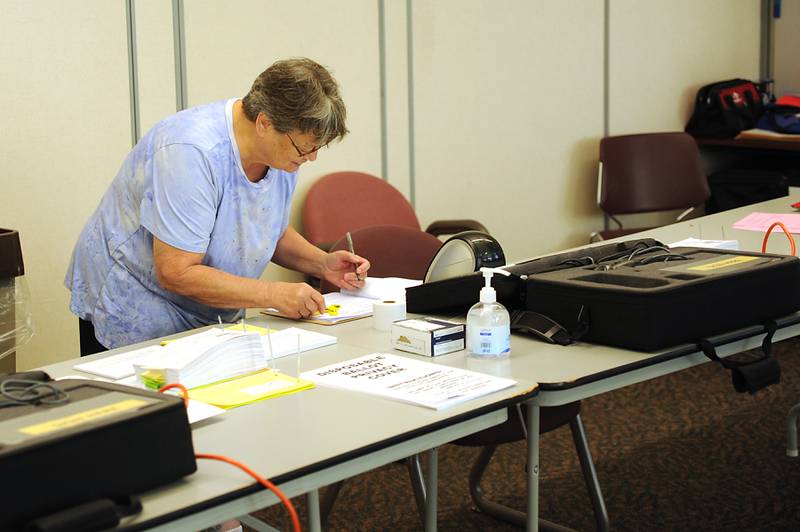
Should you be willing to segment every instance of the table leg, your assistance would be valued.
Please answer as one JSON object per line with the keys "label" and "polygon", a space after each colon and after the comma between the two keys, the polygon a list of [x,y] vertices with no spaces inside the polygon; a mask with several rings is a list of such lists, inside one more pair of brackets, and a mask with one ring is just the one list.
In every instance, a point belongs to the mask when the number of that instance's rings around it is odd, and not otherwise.
{"label": "table leg", "polygon": [[527,478],[528,482],[527,519],[526,531],[530,532],[538,532],[539,520],[538,510],[539,500],[539,446],[540,408],[534,399],[527,403],[527,417],[526,421],[527,429]]}
{"label": "table leg", "polygon": [[310,532],[321,532],[322,528],[321,526],[320,515],[319,493],[317,489],[307,492],[308,518]]}
{"label": "table leg", "polygon": [[438,448],[432,448],[426,452],[428,456],[426,486],[426,496],[425,501],[426,505],[425,514],[425,532],[433,532],[437,531],[438,497]]}

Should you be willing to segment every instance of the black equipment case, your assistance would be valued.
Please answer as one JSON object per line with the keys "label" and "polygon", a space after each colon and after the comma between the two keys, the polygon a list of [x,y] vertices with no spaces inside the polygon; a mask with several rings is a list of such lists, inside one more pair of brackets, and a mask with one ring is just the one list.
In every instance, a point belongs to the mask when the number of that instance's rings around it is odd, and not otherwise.
{"label": "black equipment case", "polygon": [[[114,527],[118,501],[128,500],[130,496],[177,480],[197,470],[185,404],[178,397],[106,382],[75,379],[53,381],[42,371],[0,376],[0,384],[42,381],[40,400],[0,408],[0,480],[0,530],[47,530],[51,529],[68,530],[102,528]],[[126,515],[140,510],[130,503]],[[56,404],[47,400],[60,396],[64,402]]]}
{"label": "black equipment case", "polygon": [[[586,341],[642,351],[652,351],[683,343],[694,343],[704,338],[743,327],[759,324],[800,310],[800,260],[793,256],[703,248],[667,248],[651,238],[579,249],[503,267],[511,276],[494,275],[493,281],[499,301],[511,311],[520,309],[534,311],[546,316]],[[414,313],[463,312],[477,301],[483,281],[481,274],[476,273],[407,289],[407,309]]]}

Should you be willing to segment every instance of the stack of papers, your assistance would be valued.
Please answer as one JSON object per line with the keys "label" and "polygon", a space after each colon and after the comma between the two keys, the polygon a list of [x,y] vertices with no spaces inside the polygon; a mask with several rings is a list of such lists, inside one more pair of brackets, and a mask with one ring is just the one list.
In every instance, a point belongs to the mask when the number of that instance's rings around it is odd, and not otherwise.
{"label": "stack of papers", "polygon": [[[386,300],[405,301],[405,288],[420,285],[423,281],[395,277],[379,278],[368,277],[365,281],[365,286],[358,290],[352,291],[342,289],[338,292],[324,294],[325,306],[332,310],[301,320],[324,325],[331,325],[369,316],[373,314],[373,305],[375,301]],[[261,312],[267,315],[283,317],[288,317],[281,314],[275,309],[267,309]]]}
{"label": "stack of papers", "polygon": [[146,360],[155,355],[162,349],[162,345],[154,345],[148,347],[142,348],[92,361],[74,365],[73,368],[77,370],[99,376],[114,381],[118,381],[135,375],[134,363]]}
{"label": "stack of papers", "polygon": [[800,141],[800,134],[780,133],[775,131],[755,128],[754,129],[744,130],[739,133],[735,138],[738,139],[764,139],[775,140],[796,141]]}
{"label": "stack of papers", "polygon": [[[177,364],[178,359],[184,362],[201,356],[207,351],[213,351],[218,358],[230,349],[236,349],[239,341],[235,341],[231,344],[218,348],[216,343],[225,342],[230,338],[246,334],[250,337],[245,343],[245,353],[239,353],[214,363],[224,366],[237,361],[241,364],[242,374],[263,369],[269,365],[270,360],[336,343],[336,337],[292,327],[279,331],[272,331],[267,339],[264,328],[248,326],[244,329],[248,333],[243,333],[240,325],[223,330],[215,328],[174,340],[96,360],[74,365],[75,369],[115,381],[131,380],[140,382],[135,367],[165,370],[167,366]],[[203,362],[191,362],[195,364],[210,364],[211,360],[207,359]],[[212,353],[207,353],[206,357],[212,357]],[[183,355],[175,354],[183,351]]]}
{"label": "stack of papers", "polygon": [[333,324],[372,315],[373,311],[373,299],[351,295],[341,292],[332,292],[324,295],[326,308],[332,309],[328,312],[310,317],[309,321],[325,324]]}
{"label": "stack of papers", "polygon": [[416,280],[396,277],[378,278],[367,277],[363,287],[356,291],[349,291],[342,288],[341,293],[348,295],[366,298],[374,300],[405,300],[405,289],[423,284],[421,280]]}
{"label": "stack of papers", "polygon": [[[800,214],[796,213],[786,214],[753,212],[733,224],[733,229],[739,229],[766,232],[773,223],[780,222],[785,225],[789,232],[795,234],[800,233]],[[776,231],[783,232],[779,227]]]}
{"label": "stack of papers", "polygon": [[393,354],[375,353],[350,360],[326,366],[301,374],[301,378],[326,386],[371,394],[434,409],[442,409],[513,386],[516,381],[457,368],[415,360]]}
{"label": "stack of papers", "polygon": [[279,358],[298,353],[334,344],[338,341],[335,336],[309,331],[294,327],[290,327],[261,337],[263,347],[268,358]]}
{"label": "stack of papers", "polygon": [[335,313],[327,312],[323,314],[314,316],[311,320],[329,324],[372,315],[374,302],[388,300],[405,301],[405,288],[420,285],[423,281],[395,277],[379,278],[368,277],[365,281],[365,285],[357,291],[341,290],[337,293],[329,293],[324,295],[326,307],[335,306]]}
{"label": "stack of papers", "polygon": [[152,352],[148,357],[133,364],[137,380],[149,388],[157,389],[168,383],[181,383],[188,389],[245,374],[268,367],[269,361],[262,344],[262,337],[258,332],[246,333],[213,328],[203,332],[178,339]]}

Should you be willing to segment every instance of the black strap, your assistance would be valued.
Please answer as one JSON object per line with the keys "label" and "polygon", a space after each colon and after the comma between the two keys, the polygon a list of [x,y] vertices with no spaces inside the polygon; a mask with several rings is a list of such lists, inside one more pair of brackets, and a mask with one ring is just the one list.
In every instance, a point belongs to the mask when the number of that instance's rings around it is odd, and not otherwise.
{"label": "black strap", "polygon": [[591,318],[589,309],[582,305],[581,306],[578,312],[578,314],[576,326],[570,334],[572,340],[575,341],[579,340],[588,333],[591,325]]}
{"label": "black strap", "polygon": [[590,324],[589,311],[582,305],[579,310],[575,329],[571,333],[561,325],[550,318],[537,312],[528,310],[516,310],[511,313],[510,330],[531,334],[547,342],[567,346],[581,338],[588,332]]}
{"label": "black strap", "polygon": [[731,371],[732,382],[736,391],[740,393],[747,392],[752,394],[770,385],[779,383],[781,373],[780,366],[777,360],[771,357],[772,340],[778,326],[774,320],[765,324],[766,334],[762,342],[762,349],[764,356],[756,360],[744,361],[735,361],[721,358],[717,355],[715,346],[708,339],[703,339],[698,342],[698,346],[709,359],[719,363],[725,368]]}
{"label": "black strap", "polygon": [[100,499],[88,502],[29,522],[24,532],[90,532],[104,530],[115,527],[119,524],[120,518],[141,512],[142,506],[138,498],[129,496],[112,499]]}

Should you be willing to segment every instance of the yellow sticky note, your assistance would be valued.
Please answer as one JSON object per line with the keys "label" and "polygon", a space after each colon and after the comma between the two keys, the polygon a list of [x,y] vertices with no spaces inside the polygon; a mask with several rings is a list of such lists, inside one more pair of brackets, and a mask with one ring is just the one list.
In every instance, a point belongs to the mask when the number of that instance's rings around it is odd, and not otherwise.
{"label": "yellow sticky note", "polygon": [[277,331],[276,330],[258,326],[250,325],[249,324],[243,327],[244,326],[240,323],[231,325],[224,327],[225,330],[237,331],[250,332],[257,332],[263,336]]}

